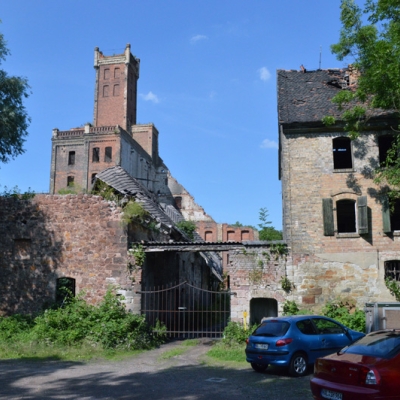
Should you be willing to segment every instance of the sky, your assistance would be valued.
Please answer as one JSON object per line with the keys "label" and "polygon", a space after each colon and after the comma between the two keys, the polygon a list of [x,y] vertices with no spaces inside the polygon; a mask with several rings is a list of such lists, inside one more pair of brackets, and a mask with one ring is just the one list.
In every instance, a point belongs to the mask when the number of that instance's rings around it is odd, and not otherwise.
{"label": "sky", "polygon": [[138,87],[137,123],[154,123],[159,132],[159,149],[161,157],[173,175],[216,222],[258,226],[260,209],[266,206],[272,226],[282,229],[281,183],[278,176],[278,130],[276,73],[278,69],[300,69],[300,64],[309,70],[346,67],[330,53],[330,45],[338,41],[340,29],[340,0],[34,0],[0,0],[0,27],[11,53],[0,67],[12,75],[27,77],[32,93],[24,104],[31,119],[24,154],[5,164],[0,164],[0,192],[17,186],[22,191],[30,190],[45,194],[49,189],[52,128],[67,130],[93,121],[95,71],[93,67],[94,48],[98,47],[105,55],[122,54],[127,43],[131,43],[131,52],[141,60]]}

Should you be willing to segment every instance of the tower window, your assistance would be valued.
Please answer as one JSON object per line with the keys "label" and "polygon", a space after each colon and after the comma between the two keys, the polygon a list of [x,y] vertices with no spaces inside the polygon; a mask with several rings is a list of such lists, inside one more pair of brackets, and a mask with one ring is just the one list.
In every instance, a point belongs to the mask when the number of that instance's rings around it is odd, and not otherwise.
{"label": "tower window", "polygon": [[115,86],[114,84],[113,91],[113,96],[119,96],[120,86],[121,85],[117,84]]}
{"label": "tower window", "polygon": [[111,162],[112,160],[112,147],[106,147],[105,150],[105,156],[104,161],[107,162]]}
{"label": "tower window", "polygon": [[350,138],[344,137],[340,137],[333,139],[333,157],[334,169],[350,169],[354,166],[352,166],[351,142]]}
{"label": "tower window", "polygon": [[74,165],[75,163],[75,151],[70,151],[68,157],[68,165]]}
{"label": "tower window", "polygon": [[105,69],[104,72],[104,79],[109,79],[110,77],[110,69]]}
{"label": "tower window", "polygon": [[67,187],[71,187],[74,186],[74,176],[68,176],[67,179]]}
{"label": "tower window", "polygon": [[119,78],[120,76],[120,68],[116,67],[114,71],[114,78]]}
{"label": "tower window", "polygon": [[109,85],[105,85],[103,88],[103,97],[108,97],[109,95]]}
{"label": "tower window", "polygon": [[94,149],[93,147],[92,158],[92,162],[99,162],[100,160],[100,148],[96,147]]}

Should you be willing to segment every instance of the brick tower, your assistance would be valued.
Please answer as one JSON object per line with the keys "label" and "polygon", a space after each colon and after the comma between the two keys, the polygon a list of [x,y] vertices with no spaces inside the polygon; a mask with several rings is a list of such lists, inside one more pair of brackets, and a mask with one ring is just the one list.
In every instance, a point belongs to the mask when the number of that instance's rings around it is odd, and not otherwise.
{"label": "brick tower", "polygon": [[96,72],[94,114],[93,123],[95,127],[118,125],[124,129],[129,130],[131,126],[136,124],[137,100],[137,81],[139,77],[139,70],[140,60],[132,55],[130,51],[130,44],[127,44],[124,53],[118,55],[106,56],[96,46],[94,54],[94,65]]}

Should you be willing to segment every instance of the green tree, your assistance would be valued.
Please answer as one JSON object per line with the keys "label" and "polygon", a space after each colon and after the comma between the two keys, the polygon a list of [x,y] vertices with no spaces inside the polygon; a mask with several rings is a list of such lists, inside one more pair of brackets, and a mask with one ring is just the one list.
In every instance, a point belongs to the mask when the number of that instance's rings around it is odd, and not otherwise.
{"label": "green tree", "polygon": [[[333,100],[343,112],[341,117],[345,123],[345,129],[351,138],[357,138],[364,129],[369,118],[377,109],[387,110],[391,117],[388,121],[392,123],[390,128],[396,137],[393,143],[393,148],[389,151],[387,160],[376,172],[375,182],[380,183],[386,183],[392,188],[391,197],[399,197],[400,183],[400,160],[397,156],[400,149],[399,131],[400,87],[400,2],[396,0],[366,0],[364,8],[359,7],[354,0],[341,0],[341,21],[342,25],[339,42],[331,46],[332,52],[337,55],[338,60],[348,59],[359,74],[356,85],[349,90],[340,91]],[[323,121],[328,124],[336,123],[332,117],[328,117]]]}
{"label": "green tree", "polygon": [[281,240],[282,238],[282,232],[278,230],[276,230],[272,225],[271,227],[272,222],[268,220],[269,212],[268,214],[268,209],[265,207],[260,209],[259,214],[259,218],[261,222],[261,223],[257,225],[260,227],[259,232],[259,239],[262,240],[270,241],[277,240]]}
{"label": "green tree", "polygon": [[[0,162],[5,163],[24,152],[23,146],[30,120],[23,104],[23,99],[29,96],[29,86],[25,78],[13,76],[9,76],[4,70],[0,69]],[[3,34],[0,33],[0,65],[10,53],[6,45]]]}

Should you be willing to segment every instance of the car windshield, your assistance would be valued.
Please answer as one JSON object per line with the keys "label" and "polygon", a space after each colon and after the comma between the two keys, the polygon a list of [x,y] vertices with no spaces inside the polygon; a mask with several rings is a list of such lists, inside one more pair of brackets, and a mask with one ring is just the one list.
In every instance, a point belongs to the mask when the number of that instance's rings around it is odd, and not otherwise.
{"label": "car windshield", "polygon": [[277,337],[285,335],[290,326],[289,322],[284,321],[274,320],[269,320],[265,321],[257,328],[253,334],[253,336],[266,336]]}
{"label": "car windshield", "polygon": [[379,332],[375,333],[372,333],[362,338],[353,344],[346,348],[341,351],[343,353],[360,354],[369,356],[385,358],[389,358],[396,354],[400,351],[400,332]]}

